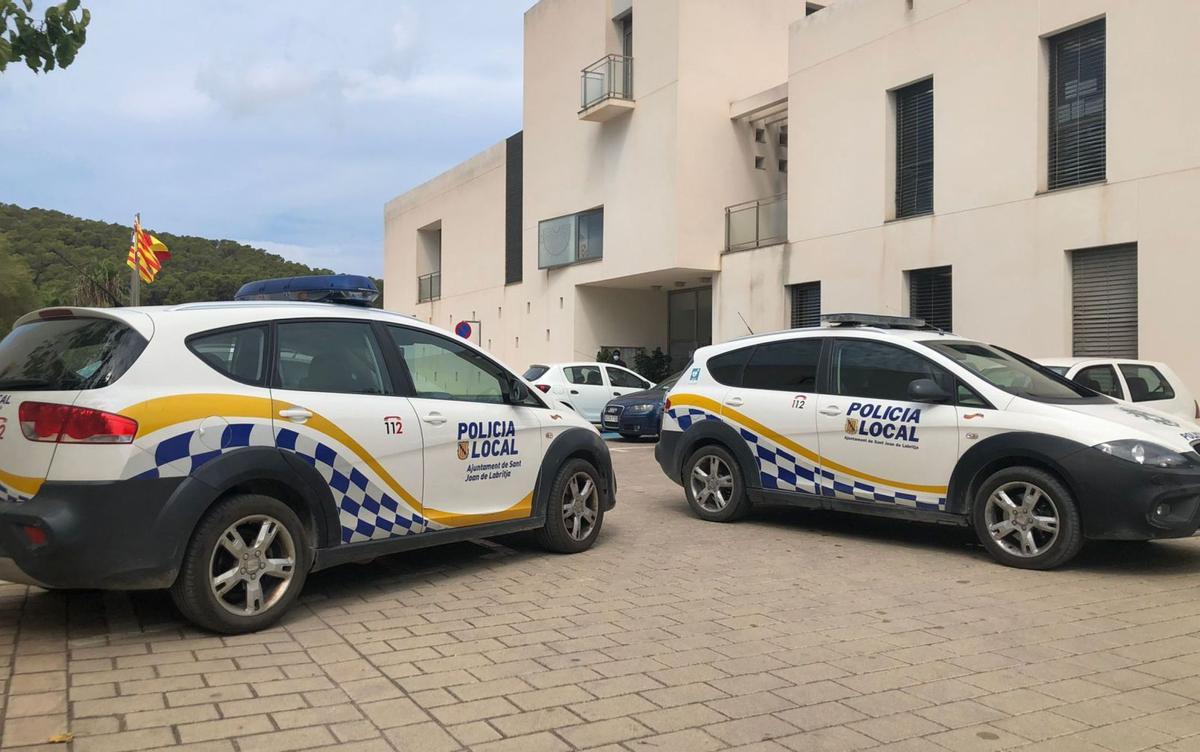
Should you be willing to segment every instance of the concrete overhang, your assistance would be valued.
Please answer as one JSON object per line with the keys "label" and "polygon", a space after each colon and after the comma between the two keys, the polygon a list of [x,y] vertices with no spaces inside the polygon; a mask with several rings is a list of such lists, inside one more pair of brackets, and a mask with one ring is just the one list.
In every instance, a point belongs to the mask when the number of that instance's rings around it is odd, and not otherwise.
{"label": "concrete overhang", "polygon": [[610,97],[601,100],[578,113],[579,119],[583,121],[596,122],[606,122],[622,115],[629,114],[635,107],[634,100]]}
{"label": "concrete overhang", "polygon": [[746,121],[754,123],[765,121],[774,121],[786,119],[788,104],[788,82],[776,86],[741,100],[732,102],[730,106],[730,119],[737,121]]}

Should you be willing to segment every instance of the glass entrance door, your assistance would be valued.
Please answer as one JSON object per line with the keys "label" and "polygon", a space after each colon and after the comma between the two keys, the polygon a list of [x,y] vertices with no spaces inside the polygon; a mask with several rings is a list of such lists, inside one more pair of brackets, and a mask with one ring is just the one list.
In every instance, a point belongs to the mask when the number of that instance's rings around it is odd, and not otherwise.
{"label": "glass entrance door", "polygon": [[673,372],[683,369],[687,365],[696,349],[712,344],[712,287],[705,287],[673,292],[669,293],[669,353]]}

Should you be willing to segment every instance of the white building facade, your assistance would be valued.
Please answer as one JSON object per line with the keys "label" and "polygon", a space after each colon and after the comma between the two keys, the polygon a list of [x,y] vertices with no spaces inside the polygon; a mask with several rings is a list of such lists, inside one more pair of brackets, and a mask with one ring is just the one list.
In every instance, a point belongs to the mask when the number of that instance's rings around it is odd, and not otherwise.
{"label": "white building facade", "polygon": [[1188,0],[834,0],[825,7],[793,0],[543,0],[526,13],[524,127],[521,133],[387,204],[385,305],[449,328],[462,319],[477,322],[478,340],[513,365],[592,358],[600,347],[663,348],[681,368],[695,347],[745,334],[814,323],[821,312],[854,311],[912,315],[1033,356],[1106,355],[1166,360],[1192,385],[1200,385],[1200,352],[1181,336],[1200,263],[1190,249],[1200,227],[1199,104],[1184,92],[1200,75],[1200,3]]}

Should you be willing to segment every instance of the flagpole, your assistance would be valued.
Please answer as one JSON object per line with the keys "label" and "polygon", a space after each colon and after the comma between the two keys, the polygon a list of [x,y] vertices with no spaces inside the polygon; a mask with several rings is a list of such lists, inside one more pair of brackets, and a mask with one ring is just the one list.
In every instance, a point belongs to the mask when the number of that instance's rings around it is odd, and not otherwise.
{"label": "flagpole", "polygon": [[[131,271],[130,293],[129,304],[132,308],[140,305],[140,277],[139,270],[140,260],[135,258],[135,263]],[[135,214],[135,223],[132,244],[136,247],[137,240],[136,233],[137,229],[140,225],[140,212]]]}

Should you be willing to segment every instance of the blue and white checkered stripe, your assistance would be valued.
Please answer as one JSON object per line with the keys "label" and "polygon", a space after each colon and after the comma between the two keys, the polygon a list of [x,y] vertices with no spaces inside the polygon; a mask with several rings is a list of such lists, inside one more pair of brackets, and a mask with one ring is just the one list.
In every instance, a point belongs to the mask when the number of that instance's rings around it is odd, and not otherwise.
{"label": "blue and white checkered stripe", "polygon": [[356,467],[330,444],[288,428],[275,431],[268,423],[240,423],[229,425],[223,430],[218,450],[203,442],[196,427],[175,433],[155,443],[153,451],[140,453],[127,467],[123,477],[142,478],[186,477],[210,461],[230,451],[253,446],[274,446],[293,453],[314,467],[327,483],[338,507],[343,542],[351,543],[388,538],[422,531],[434,526],[409,506],[381,489],[383,484],[367,476],[370,471]]}
{"label": "blue and white checkered stripe", "polygon": [[18,492],[14,489],[10,489],[2,483],[0,483],[0,503],[22,503],[28,501],[31,497],[26,496]]}
{"label": "blue and white checkered stripe", "polygon": [[[816,467],[814,463],[797,456],[769,439],[730,421],[725,421],[735,428],[754,454],[759,468],[761,485],[767,489],[801,492],[841,499],[893,504],[926,511],[945,511],[946,499],[938,495],[903,491],[890,487],[868,483],[847,475]],[[714,413],[690,407],[673,407],[667,413],[679,426],[681,430],[686,430],[697,421],[709,419],[724,420]]]}

